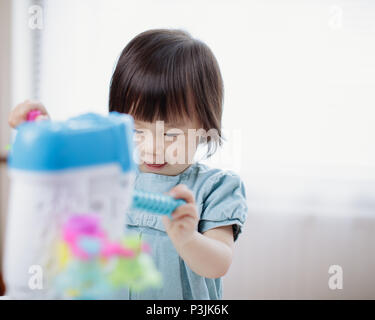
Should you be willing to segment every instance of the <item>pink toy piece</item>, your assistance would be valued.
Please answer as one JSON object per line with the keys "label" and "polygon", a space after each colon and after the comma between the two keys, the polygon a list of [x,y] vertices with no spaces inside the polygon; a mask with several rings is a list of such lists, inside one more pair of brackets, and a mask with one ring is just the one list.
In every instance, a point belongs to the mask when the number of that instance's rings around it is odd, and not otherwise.
{"label": "pink toy piece", "polygon": [[78,244],[80,238],[85,236],[100,239],[100,242],[104,243],[106,238],[105,233],[100,230],[99,223],[99,217],[95,215],[85,214],[87,215],[82,214],[80,215],[75,215],[69,218],[69,220],[65,224],[63,228],[63,239],[68,245],[72,251],[73,255],[81,259],[86,260],[90,258],[90,257]]}
{"label": "pink toy piece", "polygon": [[119,256],[127,258],[131,258],[134,257],[134,253],[133,250],[126,248],[125,248],[119,244],[115,243],[106,243],[106,244],[103,248],[101,255],[105,257],[105,258],[109,258],[113,256]]}
{"label": "pink toy piece", "polygon": [[36,118],[42,114],[40,110],[31,110],[27,115],[27,119],[25,120],[30,121],[34,121]]}
{"label": "pink toy piece", "polygon": [[[125,247],[118,243],[112,243],[108,240],[106,235],[100,228],[100,220],[98,216],[93,214],[81,214],[77,215],[72,215],[63,226],[63,239],[68,245],[74,256],[82,260],[87,260],[92,258],[92,254],[87,253],[82,246],[82,240],[86,238],[99,241],[100,245],[100,256],[106,258],[110,258],[114,256],[118,257],[129,258],[135,257],[135,254],[133,250]],[[149,250],[146,247],[142,247],[143,251]]]}
{"label": "pink toy piece", "polygon": [[84,235],[97,237],[104,238],[105,234],[100,230],[99,223],[99,218],[97,215],[87,214],[81,214],[79,215],[75,215],[71,217],[67,221],[64,226],[63,231],[64,240],[68,242],[75,240],[77,236]]}

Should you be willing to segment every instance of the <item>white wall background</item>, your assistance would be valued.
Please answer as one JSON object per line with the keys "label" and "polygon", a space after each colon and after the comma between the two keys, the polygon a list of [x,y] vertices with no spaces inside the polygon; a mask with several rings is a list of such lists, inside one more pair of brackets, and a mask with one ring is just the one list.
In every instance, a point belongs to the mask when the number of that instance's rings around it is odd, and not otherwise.
{"label": "white wall background", "polygon": [[182,28],[204,41],[211,47],[220,64],[225,83],[225,98],[224,127],[231,135],[233,129],[241,130],[244,147],[241,151],[241,162],[236,169],[245,171],[254,165],[262,165],[266,162],[290,164],[349,165],[373,166],[375,162],[375,152],[372,146],[374,109],[375,63],[375,3],[361,0],[343,1],[309,1],[305,0],[283,1],[174,1],[170,0],[144,1],[55,0],[46,2],[45,17],[42,86],[41,98],[55,118],[62,118],[89,110],[106,113],[108,100],[109,81],[117,59],[124,46],[137,34],[147,29],[161,27]]}
{"label": "white wall background", "polygon": [[[138,33],[151,28],[183,28],[209,45],[219,61],[225,85],[224,128],[229,140],[222,152],[210,164],[238,171],[246,184],[249,207],[249,220],[239,241],[233,266],[225,280],[225,298],[375,298],[374,224],[375,216],[375,150],[373,142],[375,134],[375,2],[368,0],[312,0],[192,1],[46,0],[44,7],[44,18],[40,97],[54,119],[63,119],[88,110],[106,114],[110,79],[121,50]],[[342,264],[347,285],[342,291],[328,291],[327,286],[329,265]]]}

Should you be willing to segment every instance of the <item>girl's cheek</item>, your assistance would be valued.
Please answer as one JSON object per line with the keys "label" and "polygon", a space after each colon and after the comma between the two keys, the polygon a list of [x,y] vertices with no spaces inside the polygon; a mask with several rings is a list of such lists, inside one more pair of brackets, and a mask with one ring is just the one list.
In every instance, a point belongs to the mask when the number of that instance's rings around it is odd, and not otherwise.
{"label": "girl's cheek", "polygon": [[168,147],[172,144],[166,145],[166,149],[165,156],[166,162],[178,164],[182,164],[184,165],[193,163],[193,161],[197,148],[194,144],[190,146],[189,145],[187,141],[184,142],[186,143],[182,143],[178,145],[178,148],[176,148],[176,145],[171,147],[170,150]]}
{"label": "girl's cheek", "polygon": [[135,151],[137,155],[135,158],[136,159],[138,159],[139,164],[141,164],[145,162],[150,162],[154,161],[151,159],[151,160],[146,157],[146,153],[144,148],[139,144],[135,144],[136,151],[135,149]]}
{"label": "girl's cheek", "polygon": [[169,139],[164,142],[164,153],[165,161],[171,164],[180,164],[184,162],[184,145],[180,143],[178,143],[175,139],[171,142]]}
{"label": "girl's cheek", "polygon": [[186,156],[186,162],[190,164],[193,163],[194,157],[197,150],[197,144],[193,145],[189,145],[187,144],[185,152]]}
{"label": "girl's cheek", "polygon": [[165,161],[171,164],[173,164],[177,161],[175,160],[176,154],[177,153],[174,149],[172,145],[173,142],[164,141],[164,153]]}
{"label": "girl's cheek", "polygon": [[[172,141],[166,140],[164,142],[164,155],[165,161],[174,164],[189,164],[193,163],[194,156],[196,152],[199,141],[199,137],[195,137],[195,145],[193,140],[190,144],[188,137],[185,136],[185,139],[178,142],[176,138]],[[137,150],[138,155],[141,162],[151,162],[152,160],[146,158],[145,141],[141,140],[135,140],[135,146]]]}

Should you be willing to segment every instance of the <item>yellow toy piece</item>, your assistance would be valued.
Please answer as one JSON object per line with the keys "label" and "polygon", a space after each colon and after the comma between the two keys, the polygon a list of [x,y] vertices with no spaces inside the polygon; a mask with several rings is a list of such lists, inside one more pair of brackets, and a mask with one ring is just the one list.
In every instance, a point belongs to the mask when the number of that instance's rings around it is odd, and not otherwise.
{"label": "yellow toy piece", "polygon": [[57,246],[59,271],[60,270],[66,269],[65,268],[70,260],[71,260],[71,256],[70,251],[68,246],[65,242],[61,241],[60,241]]}

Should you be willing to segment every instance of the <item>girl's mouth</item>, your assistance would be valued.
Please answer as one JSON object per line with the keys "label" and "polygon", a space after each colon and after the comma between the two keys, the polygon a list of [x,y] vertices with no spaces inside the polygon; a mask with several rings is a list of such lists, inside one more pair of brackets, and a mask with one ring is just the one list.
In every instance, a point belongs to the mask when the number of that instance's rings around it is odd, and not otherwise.
{"label": "girl's mouth", "polygon": [[153,170],[159,170],[166,166],[167,163],[161,164],[151,164],[145,163],[146,167]]}

